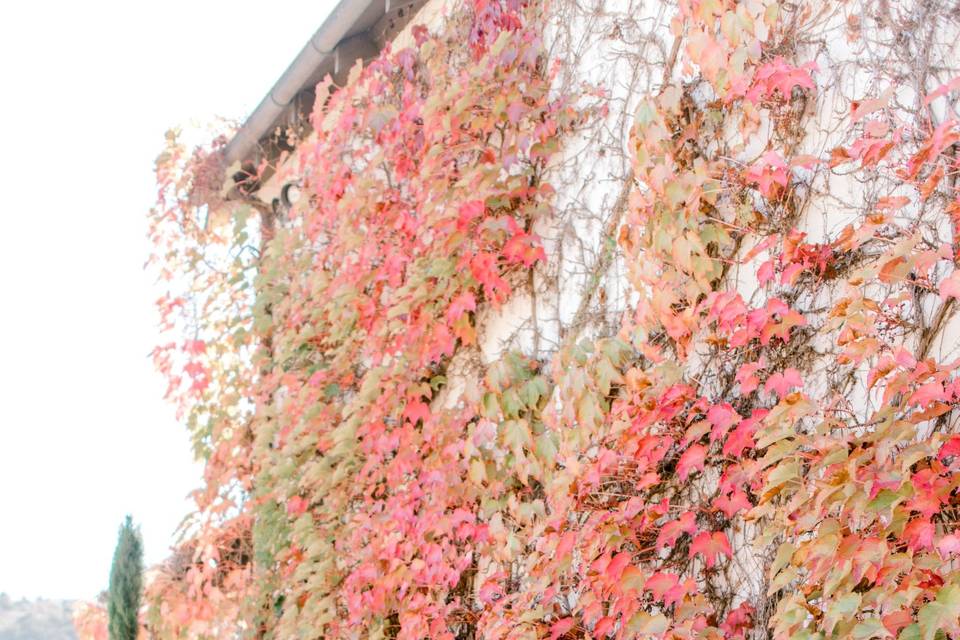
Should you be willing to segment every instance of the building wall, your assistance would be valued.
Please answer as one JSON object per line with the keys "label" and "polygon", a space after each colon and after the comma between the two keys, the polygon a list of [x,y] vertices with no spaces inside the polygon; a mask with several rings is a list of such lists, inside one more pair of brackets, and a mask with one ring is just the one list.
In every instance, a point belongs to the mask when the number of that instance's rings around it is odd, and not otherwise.
{"label": "building wall", "polygon": [[[667,83],[690,83],[695,71],[677,62],[670,22],[676,11],[674,3],[655,0],[592,0],[580,3],[562,1],[551,3],[544,48],[561,64],[555,81],[557,94],[582,96],[577,100],[604,103],[608,111],[572,137],[547,178],[557,191],[552,215],[538,221],[535,228],[543,239],[548,258],[505,305],[479,310],[479,346],[459,350],[451,366],[451,383],[439,403],[454,407],[470,389],[479,386],[485,367],[515,349],[547,363],[566,342],[615,335],[639,294],[630,283],[624,254],[615,241],[627,219],[631,191],[645,189],[633,179],[628,146],[635,112],[641,99],[658,94]],[[796,114],[803,132],[794,153],[828,161],[833,148],[854,144],[861,131],[851,120],[849,104],[893,91],[890,101],[892,117],[922,128],[924,118],[943,119],[957,113],[952,95],[925,106],[922,97],[960,73],[960,22],[950,10],[935,3],[860,0],[829,5],[813,2],[788,9],[796,24],[795,49],[786,53],[795,64],[816,61],[815,88]],[[914,195],[883,171],[865,174],[822,166],[793,168],[789,175],[801,203],[795,225],[811,244],[832,242],[846,225],[861,221],[881,196]],[[800,364],[810,394],[835,388],[836,333],[827,327],[837,300],[848,293],[838,285],[826,283],[795,301],[813,325],[824,328],[813,343],[814,357]],[[723,580],[735,590],[738,600],[764,601],[769,551],[752,547],[758,531],[753,523],[745,523],[731,532],[735,561],[725,566]],[[905,303],[902,314],[918,316],[917,330],[904,334],[902,344],[909,351],[945,362],[960,356],[960,322],[954,314],[935,327],[928,353],[919,354],[920,328],[933,325],[936,296],[921,296]],[[928,243],[953,243],[946,207],[954,189],[952,178],[940,187],[944,196],[922,210],[909,206],[896,215],[902,221],[923,217]],[[726,285],[754,306],[761,306],[769,292],[759,285],[756,261],[730,269]],[[769,113],[759,113],[757,130],[728,162],[747,168],[769,147],[774,133]],[[430,0],[393,42],[394,51],[410,44],[414,25],[440,26],[449,7],[446,0]],[[841,388],[847,400],[866,421],[880,405],[880,398],[867,390],[861,380]],[[296,178],[298,161],[294,155],[259,194],[268,203],[286,182]],[[708,330],[695,337],[687,375],[709,367]],[[713,99],[707,84],[687,87],[704,104]],[[894,25],[914,20],[916,32],[905,38]],[[492,562],[478,572],[476,588],[497,568]],[[706,488],[716,484],[719,474],[706,472],[701,481]],[[586,465],[598,451],[587,446],[582,454]],[[748,243],[738,249],[743,258],[755,247]],[[953,268],[946,260],[938,268],[941,275]],[[759,254],[760,261],[780,248],[776,246]],[[948,430],[956,431],[956,418],[952,418]]]}

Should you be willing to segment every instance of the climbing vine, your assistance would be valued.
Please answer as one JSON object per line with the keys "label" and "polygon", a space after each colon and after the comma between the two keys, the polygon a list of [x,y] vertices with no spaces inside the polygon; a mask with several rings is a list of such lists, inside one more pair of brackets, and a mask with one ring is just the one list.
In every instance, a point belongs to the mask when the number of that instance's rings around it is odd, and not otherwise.
{"label": "climbing vine", "polygon": [[[355,71],[342,89],[321,83],[309,135],[275,168],[299,179],[302,196],[288,212],[265,206],[247,188],[225,195],[221,140],[189,154],[173,132],[158,163],[159,203],[153,214],[154,266],[170,290],[157,304],[173,340],[154,353],[208,468],[184,541],[150,586],[147,626],[158,638],[451,638],[960,638],[960,436],[956,433],[960,359],[948,359],[960,289],[957,95],[956,60],[941,59],[936,24],[957,16],[923,4],[846,12],[846,3],[781,4],[770,0],[681,0],[653,15],[662,63],[637,95],[583,81],[562,45],[597,16],[550,23],[573,5],[476,0],[451,9],[438,30],[410,26],[406,42]],[[614,187],[621,195],[604,203],[597,250],[575,276],[583,291],[564,289],[571,267],[565,238],[594,228],[564,218],[584,177],[572,172],[594,130],[617,131],[616,113],[624,113],[627,173]],[[855,101],[833,56],[885,48],[893,62],[926,56],[909,81],[863,55]],[[634,46],[626,21],[603,36]],[[511,322],[523,328],[500,345],[492,338]],[[609,302],[610,277],[625,281],[620,298]],[[623,153],[614,144],[588,153]]]}

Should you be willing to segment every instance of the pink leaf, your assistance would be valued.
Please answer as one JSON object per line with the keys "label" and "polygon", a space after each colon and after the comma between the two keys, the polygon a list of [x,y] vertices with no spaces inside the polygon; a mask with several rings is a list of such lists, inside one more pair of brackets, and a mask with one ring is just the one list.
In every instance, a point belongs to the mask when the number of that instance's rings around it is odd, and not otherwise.
{"label": "pink leaf", "polygon": [[206,343],[202,340],[187,340],[184,344],[184,348],[186,352],[192,355],[202,355],[206,349]]}
{"label": "pink leaf", "polygon": [[755,441],[753,435],[757,429],[756,420],[742,421],[738,426],[728,437],[724,443],[722,451],[724,455],[735,457],[739,457],[745,449],[753,449],[755,445]]}
{"label": "pink leaf", "polygon": [[666,592],[677,585],[679,580],[677,575],[671,573],[659,572],[652,575],[644,584],[644,589],[651,592],[656,600],[661,600]]}
{"label": "pink leaf", "polygon": [[430,417],[430,410],[427,404],[418,400],[413,400],[408,402],[403,412],[403,416],[411,422],[415,424],[419,420],[425,423]]}
{"label": "pink leaf", "polygon": [[778,372],[769,377],[764,386],[765,393],[776,392],[778,396],[783,397],[794,387],[802,387],[803,383],[802,379],[798,371],[793,368],[789,368],[782,372]]}
{"label": "pink leaf", "polygon": [[740,606],[729,612],[724,622],[720,624],[720,628],[725,634],[725,638],[730,638],[745,637],[746,632],[753,626],[753,618],[755,611],[753,606],[747,602],[743,602]]}
{"label": "pink leaf", "polygon": [[707,449],[703,445],[696,444],[689,447],[681,456],[677,466],[677,471],[681,481],[685,481],[694,469],[703,471]]}
{"label": "pink leaf", "polygon": [[929,549],[933,548],[933,541],[935,530],[935,525],[931,522],[923,520],[913,520],[907,525],[902,534],[901,538],[906,541],[909,549],[916,551],[922,549]]}
{"label": "pink leaf", "polygon": [[546,253],[536,237],[528,233],[523,232],[519,232],[508,240],[503,249],[503,254],[507,261],[513,263],[521,263],[528,268],[535,263],[546,259]]}
{"label": "pink leaf", "polygon": [[708,568],[712,568],[716,563],[717,556],[721,554],[732,558],[732,551],[728,540],[724,532],[702,532],[696,536],[690,546],[689,555],[691,558],[698,554],[703,555]]}
{"label": "pink leaf", "polygon": [[748,181],[757,183],[761,194],[765,197],[773,196],[773,185],[778,184],[782,187],[786,187],[788,183],[787,166],[777,152],[769,151],[748,168],[744,175]]}
{"label": "pink leaf", "polygon": [[939,382],[934,381],[922,385],[908,398],[908,404],[914,404],[920,407],[924,407],[935,401],[945,401],[947,398],[943,385]]}
{"label": "pink leaf", "polygon": [[656,548],[659,550],[667,546],[673,546],[682,533],[693,534],[696,530],[695,519],[695,515],[691,510],[681,515],[679,519],[667,522],[661,528],[656,541]]}
{"label": "pink leaf", "polygon": [[740,511],[749,509],[753,506],[749,501],[746,494],[741,489],[737,489],[730,495],[722,495],[715,499],[713,503],[714,508],[720,509],[729,520]]}
{"label": "pink leaf", "polygon": [[472,201],[461,204],[459,211],[459,225],[462,229],[466,227],[474,220],[482,216],[485,211],[485,204],[481,201]]}
{"label": "pink leaf", "polygon": [[729,431],[730,427],[740,422],[741,418],[729,403],[718,404],[711,406],[707,413],[707,421],[711,424],[713,428],[711,432],[711,441],[715,441],[721,437]]}
{"label": "pink leaf", "polygon": [[504,297],[509,293],[509,285],[500,276],[498,272],[497,259],[493,254],[486,252],[480,252],[475,255],[471,261],[470,266],[471,273],[477,281],[483,285],[487,295],[495,300],[499,300]]}
{"label": "pink leaf", "polygon": [[951,556],[956,555],[960,552],[960,536],[956,533],[951,533],[940,539],[936,544],[937,549],[942,557],[946,559]]}
{"label": "pink leaf", "polygon": [[890,87],[882,94],[877,98],[858,101],[853,101],[851,105],[851,123],[855,123],[874,112],[886,107],[894,92],[894,87]]}
{"label": "pink leaf", "polygon": [[468,291],[464,291],[453,299],[447,311],[447,318],[450,323],[454,323],[460,319],[466,311],[474,311],[476,308],[476,300],[472,292]]}
{"label": "pink leaf", "polygon": [[517,100],[508,105],[507,112],[508,120],[513,124],[517,124],[522,116],[528,109],[521,100]]}
{"label": "pink leaf", "polygon": [[759,386],[759,380],[755,374],[764,367],[764,363],[761,361],[743,364],[738,370],[734,378],[740,386],[740,395],[744,396],[749,394]]}
{"label": "pink leaf", "polygon": [[298,516],[302,514],[307,510],[308,504],[308,500],[300,496],[292,496],[287,500],[286,507],[288,515],[294,516]]}
{"label": "pink leaf", "polygon": [[947,457],[956,456],[960,456],[960,435],[953,435],[950,439],[941,446],[938,456],[938,459],[942,461]]}
{"label": "pink leaf", "polygon": [[801,272],[803,271],[803,265],[796,262],[791,262],[786,266],[781,274],[780,283],[782,285],[788,285],[792,286]]}
{"label": "pink leaf", "polygon": [[937,98],[955,90],[960,89],[960,76],[958,76],[945,83],[926,96],[924,104],[928,104]]}
{"label": "pink leaf", "polygon": [[771,61],[759,67],[754,78],[754,86],[745,97],[755,103],[760,95],[771,97],[776,89],[784,99],[789,99],[793,88],[797,86],[806,89],[813,89],[815,85],[810,75],[810,71],[817,70],[817,65],[813,62],[809,62],[800,67],[795,67],[786,63],[782,57],[778,57]]}
{"label": "pink leaf", "polygon": [[774,276],[774,266],[772,260],[765,260],[760,266],[757,272],[758,283],[762,286],[766,285]]}
{"label": "pink leaf", "polygon": [[607,579],[613,582],[619,581],[622,575],[624,570],[628,565],[631,559],[631,553],[623,551],[617,554],[606,567],[604,573]]}
{"label": "pink leaf", "polygon": [[557,640],[559,637],[564,635],[571,630],[575,623],[575,619],[571,617],[558,620],[550,628],[551,631],[550,640]]}
{"label": "pink leaf", "polygon": [[667,590],[663,597],[663,601],[666,606],[670,606],[678,603],[682,601],[684,597],[688,594],[696,593],[697,589],[695,581],[690,578],[685,579]]}
{"label": "pink leaf", "polygon": [[946,278],[940,283],[939,290],[940,297],[942,301],[946,301],[948,297],[960,298],[960,269],[956,269]]}
{"label": "pink leaf", "polygon": [[592,635],[595,637],[600,637],[606,635],[613,629],[616,619],[611,616],[605,616],[596,622]]}

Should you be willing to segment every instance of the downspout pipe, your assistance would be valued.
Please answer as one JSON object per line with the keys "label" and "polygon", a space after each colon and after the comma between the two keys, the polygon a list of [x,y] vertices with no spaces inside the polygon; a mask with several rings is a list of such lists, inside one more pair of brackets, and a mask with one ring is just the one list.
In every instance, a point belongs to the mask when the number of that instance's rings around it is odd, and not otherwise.
{"label": "downspout pipe", "polygon": [[370,4],[370,0],[341,0],[281,76],[224,149],[224,159],[227,167],[246,158],[253,150],[263,136],[292,101],[316,68],[336,53],[336,48],[350,28],[354,25]]}

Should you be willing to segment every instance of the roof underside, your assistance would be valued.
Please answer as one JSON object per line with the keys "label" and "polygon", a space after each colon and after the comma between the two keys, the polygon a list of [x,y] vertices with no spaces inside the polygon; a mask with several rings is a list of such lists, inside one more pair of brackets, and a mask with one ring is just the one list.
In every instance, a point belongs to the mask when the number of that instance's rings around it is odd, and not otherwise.
{"label": "roof underside", "polygon": [[[376,57],[387,43],[391,41],[427,0],[340,0],[328,18],[281,76],[230,142],[225,151],[227,163],[235,172],[238,164],[243,168],[232,177],[236,184],[250,182],[254,168],[266,159],[271,166],[281,152],[292,149],[292,140],[302,139],[310,133],[309,115],[314,106],[316,85],[329,75],[336,86],[342,86],[346,81],[350,70],[358,59],[366,62]],[[254,184],[243,190],[248,193],[255,191]],[[270,176],[260,175],[261,180]]]}

